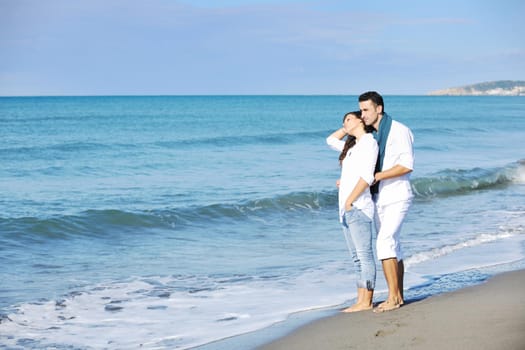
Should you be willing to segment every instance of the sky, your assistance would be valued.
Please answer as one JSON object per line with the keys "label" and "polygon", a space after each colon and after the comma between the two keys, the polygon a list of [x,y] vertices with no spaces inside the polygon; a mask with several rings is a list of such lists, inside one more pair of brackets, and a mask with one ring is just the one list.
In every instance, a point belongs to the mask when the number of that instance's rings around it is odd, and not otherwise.
{"label": "sky", "polygon": [[11,0],[0,0],[0,96],[69,95],[267,95],[295,94],[304,95],[355,95],[370,89],[392,95],[423,95],[434,90],[496,80],[525,80],[525,3],[521,0],[441,0],[437,1],[379,0],[373,1],[339,0]]}

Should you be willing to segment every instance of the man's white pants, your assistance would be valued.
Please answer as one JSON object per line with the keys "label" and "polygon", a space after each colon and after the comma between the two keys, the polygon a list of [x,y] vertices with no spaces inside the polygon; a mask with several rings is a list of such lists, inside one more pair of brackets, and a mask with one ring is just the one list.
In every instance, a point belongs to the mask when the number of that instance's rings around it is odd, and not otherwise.
{"label": "man's white pants", "polygon": [[398,260],[402,260],[403,256],[399,238],[402,224],[411,204],[411,200],[405,200],[386,205],[376,205],[376,216],[375,220],[377,233],[377,241],[376,245],[377,251],[377,256],[379,260],[383,260],[391,258],[397,258]]}

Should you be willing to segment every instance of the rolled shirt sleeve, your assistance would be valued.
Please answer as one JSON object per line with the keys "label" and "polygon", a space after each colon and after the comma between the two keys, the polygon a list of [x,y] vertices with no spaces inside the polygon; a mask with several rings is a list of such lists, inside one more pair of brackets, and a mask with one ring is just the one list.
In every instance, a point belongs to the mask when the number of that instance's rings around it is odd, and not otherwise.
{"label": "rolled shirt sleeve", "polygon": [[398,153],[398,157],[397,164],[398,164],[413,171],[414,168],[414,163],[413,140],[413,135],[408,128],[404,128],[400,131],[397,145]]}
{"label": "rolled shirt sleeve", "polygon": [[337,139],[336,137],[330,136],[326,138],[326,141],[327,145],[334,150],[341,152],[344,149],[345,141]]}

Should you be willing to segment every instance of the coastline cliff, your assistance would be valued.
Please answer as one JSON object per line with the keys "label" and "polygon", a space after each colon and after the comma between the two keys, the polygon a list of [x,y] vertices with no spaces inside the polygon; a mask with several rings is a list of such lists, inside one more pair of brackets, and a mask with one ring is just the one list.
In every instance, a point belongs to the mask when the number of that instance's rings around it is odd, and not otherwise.
{"label": "coastline cliff", "polygon": [[427,94],[429,95],[434,96],[460,96],[464,95],[479,96],[525,96],[525,81],[519,81],[504,80],[500,81],[486,82],[458,87],[433,91]]}

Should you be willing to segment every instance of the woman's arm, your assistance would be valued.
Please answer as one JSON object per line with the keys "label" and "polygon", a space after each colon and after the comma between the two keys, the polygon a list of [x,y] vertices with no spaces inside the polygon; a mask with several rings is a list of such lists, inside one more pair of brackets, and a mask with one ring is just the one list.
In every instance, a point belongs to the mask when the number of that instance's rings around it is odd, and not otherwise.
{"label": "woman's arm", "polygon": [[365,190],[369,188],[369,184],[364,180],[360,177],[356,185],[348,197],[345,203],[345,210],[348,211],[352,209],[352,204]]}
{"label": "woman's arm", "polygon": [[333,137],[338,139],[341,140],[346,136],[346,131],[345,133],[344,128],[341,128],[332,133],[329,137]]}
{"label": "woman's arm", "polygon": [[356,169],[359,179],[357,183],[345,202],[345,211],[351,210],[352,204],[366,189],[367,191],[369,187],[374,181],[374,174],[378,151],[378,146],[376,141],[371,137],[361,138],[362,147],[357,159],[358,168]]}
{"label": "woman's arm", "polygon": [[345,142],[341,140],[346,136],[346,133],[343,128],[339,128],[341,129],[337,130],[327,137],[326,142],[331,148],[340,152],[343,150]]}

